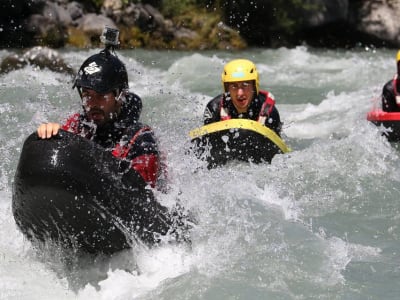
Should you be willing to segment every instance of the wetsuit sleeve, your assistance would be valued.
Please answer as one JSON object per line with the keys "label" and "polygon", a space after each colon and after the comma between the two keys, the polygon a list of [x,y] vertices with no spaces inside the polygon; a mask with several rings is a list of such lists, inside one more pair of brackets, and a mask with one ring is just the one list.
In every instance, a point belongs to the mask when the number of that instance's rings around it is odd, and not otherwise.
{"label": "wetsuit sleeve", "polygon": [[399,109],[397,106],[394,91],[393,84],[393,80],[391,80],[385,84],[382,91],[382,110],[388,112],[399,111]]}
{"label": "wetsuit sleeve", "polygon": [[280,119],[280,115],[278,110],[274,105],[268,117],[265,121],[265,126],[271,129],[277,133],[280,137],[280,135],[282,127],[282,123]]}
{"label": "wetsuit sleeve", "polygon": [[[280,136],[281,131],[282,127],[282,123],[280,119],[280,115],[278,109],[276,108],[274,96],[270,93],[269,92],[261,91],[260,94],[261,99],[265,99],[263,101],[268,104],[270,104],[265,107],[260,109],[264,110],[267,109],[267,111],[263,112],[261,112],[261,115],[266,116],[264,123],[265,126],[271,129],[277,133]],[[269,97],[267,98],[264,97]]]}
{"label": "wetsuit sleeve", "polygon": [[161,167],[160,158],[157,141],[152,130],[148,128],[141,128],[136,134],[129,150],[127,157],[131,162],[131,167],[139,173],[144,179],[148,183],[155,188],[158,177],[161,172],[160,167]]}
{"label": "wetsuit sleeve", "polygon": [[152,154],[144,154],[137,157],[133,158],[131,162],[132,168],[140,174],[147,183],[148,183],[154,188],[156,185],[158,175],[159,165],[159,160],[158,155]]}
{"label": "wetsuit sleeve", "polygon": [[203,119],[204,125],[220,121],[220,104],[222,95],[219,95],[208,102],[203,115]]}

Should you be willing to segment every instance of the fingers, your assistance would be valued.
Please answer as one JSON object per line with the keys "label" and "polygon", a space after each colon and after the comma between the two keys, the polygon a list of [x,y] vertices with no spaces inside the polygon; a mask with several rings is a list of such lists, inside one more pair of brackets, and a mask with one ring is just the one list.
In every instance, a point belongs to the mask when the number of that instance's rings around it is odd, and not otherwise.
{"label": "fingers", "polygon": [[43,123],[38,127],[37,131],[38,137],[44,139],[49,138],[55,135],[57,135],[60,128],[60,124],[56,123]]}

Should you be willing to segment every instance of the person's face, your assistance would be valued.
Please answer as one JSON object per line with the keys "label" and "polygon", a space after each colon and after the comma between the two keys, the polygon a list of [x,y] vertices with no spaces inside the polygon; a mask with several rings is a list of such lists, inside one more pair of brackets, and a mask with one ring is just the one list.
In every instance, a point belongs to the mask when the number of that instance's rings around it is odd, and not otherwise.
{"label": "person's face", "polygon": [[239,81],[237,82],[232,82],[228,83],[228,90],[230,94],[233,103],[237,111],[240,113],[246,112],[253,98],[255,92],[254,83],[253,81]]}
{"label": "person's face", "polygon": [[120,112],[121,102],[116,99],[114,94],[115,93],[111,92],[104,94],[97,93],[96,91],[90,89],[82,88],[82,103],[87,116],[88,121],[93,121],[96,125],[100,126],[116,118]]}

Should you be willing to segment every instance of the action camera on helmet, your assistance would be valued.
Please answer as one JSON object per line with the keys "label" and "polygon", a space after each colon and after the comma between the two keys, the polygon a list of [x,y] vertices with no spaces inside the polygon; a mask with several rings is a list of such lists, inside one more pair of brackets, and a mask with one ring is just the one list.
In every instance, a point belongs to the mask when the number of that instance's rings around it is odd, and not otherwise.
{"label": "action camera on helmet", "polygon": [[118,29],[114,29],[106,26],[103,31],[101,36],[100,37],[101,42],[107,46],[112,46],[114,47],[119,45],[119,31]]}
{"label": "action camera on helmet", "polygon": [[105,45],[105,48],[97,54],[91,56],[87,59],[84,62],[81,66],[75,79],[73,88],[77,87],[80,94],[82,88],[86,88],[91,89],[99,93],[103,94],[114,91],[118,94],[122,91],[128,89],[128,76],[126,68],[124,64],[117,56],[115,52],[109,49],[114,50],[114,47],[119,44],[118,38],[119,34],[119,30],[106,27],[105,28],[100,38]]}

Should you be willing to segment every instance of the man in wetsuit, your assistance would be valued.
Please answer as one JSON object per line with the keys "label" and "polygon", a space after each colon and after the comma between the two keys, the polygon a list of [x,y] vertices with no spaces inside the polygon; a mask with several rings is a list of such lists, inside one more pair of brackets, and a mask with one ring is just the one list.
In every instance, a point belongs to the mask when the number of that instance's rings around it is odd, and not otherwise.
{"label": "man in wetsuit", "polygon": [[400,112],[400,81],[398,77],[400,76],[400,51],[399,49],[396,56],[397,72],[394,76],[394,78],[388,81],[384,86],[382,92],[382,110],[388,112]]}
{"label": "man in wetsuit", "polygon": [[216,122],[225,120],[238,118],[249,119],[257,121],[276,132],[280,136],[282,124],[280,120],[280,116],[275,104],[274,96],[269,91],[261,91],[259,88],[259,75],[254,63],[246,59],[235,59],[226,64],[222,73],[222,83],[225,93],[214,98],[207,105],[203,117],[205,125]]}
{"label": "man in wetsuit", "polygon": [[[75,79],[73,87],[77,89],[82,101],[82,111],[69,117],[63,126],[57,123],[45,123],[40,125],[36,131],[40,139],[52,138],[61,129],[77,134],[92,141],[101,146],[119,160],[119,170],[124,176],[121,181],[138,178],[132,175],[134,171],[142,177],[146,183],[166,193],[165,181],[166,177],[166,170],[158,144],[153,131],[150,127],[139,122],[142,105],[140,97],[128,90],[128,74],[125,66],[115,53],[114,46],[118,44],[117,40],[118,34],[114,34],[118,30],[110,29],[105,29],[102,36],[107,42],[112,41],[99,53],[91,56],[83,62]],[[172,241],[190,243],[189,230],[193,221],[189,221],[188,212],[178,203],[170,209],[160,204],[155,198],[153,193],[149,192],[142,203],[133,200],[135,210],[126,212],[132,215],[132,221],[128,224],[123,224],[149,246],[170,240],[163,237],[167,235],[173,237]],[[117,210],[123,206],[117,203]],[[127,187],[132,186],[127,182]],[[132,208],[127,204],[128,209]]]}
{"label": "man in wetsuit", "polygon": [[60,128],[64,130],[78,134],[99,144],[116,157],[130,162],[130,167],[137,171],[147,183],[154,187],[158,187],[158,180],[163,173],[159,147],[152,129],[138,121],[142,107],[140,96],[128,91],[128,77],[126,67],[113,51],[106,48],[99,53],[91,56],[80,67],[73,86],[77,88],[82,101],[82,111],[69,117],[64,126],[57,123],[45,123],[40,125],[37,130],[38,136],[43,139],[57,135]]}

